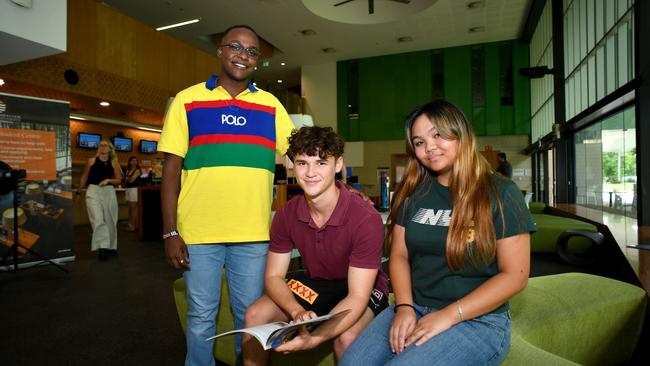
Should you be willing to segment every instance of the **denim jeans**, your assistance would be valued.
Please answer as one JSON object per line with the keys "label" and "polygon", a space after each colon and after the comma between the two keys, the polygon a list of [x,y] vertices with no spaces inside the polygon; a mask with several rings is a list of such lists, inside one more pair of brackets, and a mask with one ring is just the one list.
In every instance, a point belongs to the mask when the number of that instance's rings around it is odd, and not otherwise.
{"label": "denim jeans", "polygon": [[[246,308],[261,296],[264,285],[264,275],[268,242],[260,243],[230,244],[196,244],[187,246],[190,259],[190,269],[183,273],[186,286],[188,308],[186,334],[187,352],[185,366],[207,365],[212,366],[216,364],[213,355],[214,340],[206,341],[207,338],[215,335],[216,329],[215,321],[220,301],[221,281],[222,269],[225,265],[226,274],[230,296],[230,304],[234,315],[235,329],[244,327],[244,315]],[[237,335],[235,339],[236,354],[240,354],[241,348],[241,336]]]}
{"label": "denim jeans", "polygon": [[[420,346],[411,345],[399,354],[392,354],[389,339],[389,333],[394,317],[394,305],[391,305],[375,318],[362,332],[344,354],[338,366],[381,365],[411,365],[415,366],[430,365],[498,365],[506,356],[510,347],[511,325],[509,313],[488,314],[459,323],[442,333],[435,336]],[[423,316],[435,310],[415,304],[417,320]]]}

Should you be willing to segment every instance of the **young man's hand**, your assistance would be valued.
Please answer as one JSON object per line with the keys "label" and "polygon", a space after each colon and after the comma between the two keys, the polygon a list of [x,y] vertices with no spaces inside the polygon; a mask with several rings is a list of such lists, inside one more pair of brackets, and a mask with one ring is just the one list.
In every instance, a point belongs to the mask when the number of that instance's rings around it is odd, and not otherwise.
{"label": "young man's hand", "polygon": [[274,349],[277,352],[281,352],[287,354],[293,352],[311,349],[316,347],[319,343],[311,335],[303,325],[300,329],[297,335],[291,340]]}
{"label": "young man's hand", "polygon": [[169,238],[165,239],[165,253],[167,261],[172,268],[181,269],[190,269],[189,262],[189,254],[187,250],[187,246],[181,236],[174,236]]}

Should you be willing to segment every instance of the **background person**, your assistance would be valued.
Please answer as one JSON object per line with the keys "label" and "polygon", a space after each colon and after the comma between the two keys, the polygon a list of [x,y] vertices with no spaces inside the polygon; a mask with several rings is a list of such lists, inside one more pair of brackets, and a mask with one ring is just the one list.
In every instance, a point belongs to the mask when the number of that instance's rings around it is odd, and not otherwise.
{"label": "background person", "polygon": [[[221,275],[225,267],[236,328],[243,327],[245,309],[261,296],[264,283],[264,270],[268,246],[275,161],[276,153],[284,155],[293,125],[285,109],[273,95],[254,86],[250,80],[260,54],[258,37],[250,27],[241,25],[226,29],[216,54],[221,62],[221,72],[219,77],[214,76],[205,82],[185,89],[177,94],[167,113],[158,149],[165,153],[161,192],[165,252],[169,264],[175,268],[182,269],[187,291],[188,310],[186,335],[187,345],[186,365],[215,365],[213,355],[214,341],[205,341],[209,337],[215,335],[215,320],[220,301]],[[241,336],[235,336],[236,353],[241,349]]]}
{"label": "background person", "polygon": [[392,238],[389,266],[396,304],[385,310],[366,328],[344,355],[341,365],[432,365],[498,365],[509,351],[511,327],[507,300],[526,287],[530,264],[530,233],[536,229],[520,192],[512,181],[495,174],[476,148],[476,139],[469,123],[460,109],[446,101],[438,100],[416,108],[406,121],[408,164],[404,176],[395,194],[390,217]]}
{"label": "background person", "polygon": [[510,179],[512,178],[512,168],[511,164],[507,161],[506,154],[502,152],[497,153],[497,158],[499,162],[499,163],[496,170],[497,172]]}
{"label": "background person", "polygon": [[97,156],[88,159],[81,176],[77,195],[87,184],[86,197],[86,204],[88,215],[92,230],[91,251],[98,251],[98,259],[104,260],[110,255],[117,255],[117,230],[118,208],[114,185],[119,185],[122,178],[121,169],[112,142],[105,140],[99,142]]}
{"label": "background person", "polygon": [[[350,309],[349,313],[336,321],[332,320],[321,325],[312,333],[302,331],[296,338],[277,348],[276,352],[292,352],[310,349],[332,339],[337,360],[366,325],[388,305],[388,277],[380,270],[383,245],[384,229],[380,214],[357,194],[351,192],[335,179],[336,173],[341,171],[343,163],[344,141],[329,127],[304,127],[290,136],[287,154],[294,164],[295,175],[303,194],[293,198],[277,211],[273,221],[265,277],[266,294],[249,307],[246,313],[246,327],[277,321],[305,321],[324,314]],[[268,363],[269,353],[264,351],[257,340],[246,334],[244,340],[244,365],[263,365]],[[289,287],[285,282],[293,248],[298,249],[308,274],[290,275]],[[298,289],[307,286],[312,292],[309,296]]]}
{"label": "background person", "polygon": [[138,218],[137,213],[138,191],[138,186],[140,181],[140,177],[142,173],[137,156],[131,156],[128,160],[127,168],[122,183],[122,187],[125,188],[125,198],[129,207],[129,223],[127,223],[126,231],[135,231],[137,228]]}

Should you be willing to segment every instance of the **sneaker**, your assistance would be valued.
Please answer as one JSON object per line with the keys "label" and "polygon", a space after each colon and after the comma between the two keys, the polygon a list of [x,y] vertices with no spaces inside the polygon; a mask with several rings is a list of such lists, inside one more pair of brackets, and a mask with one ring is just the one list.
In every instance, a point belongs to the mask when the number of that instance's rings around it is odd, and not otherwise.
{"label": "sneaker", "polygon": [[118,251],[115,249],[108,249],[106,250],[108,255],[111,256],[116,256],[118,255]]}

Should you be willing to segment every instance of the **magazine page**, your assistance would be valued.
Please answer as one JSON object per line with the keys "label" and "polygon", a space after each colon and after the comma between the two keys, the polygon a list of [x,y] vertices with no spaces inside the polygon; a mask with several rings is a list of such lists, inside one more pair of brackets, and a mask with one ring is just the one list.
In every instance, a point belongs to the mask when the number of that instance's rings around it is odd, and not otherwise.
{"label": "magazine page", "polygon": [[[276,331],[290,325],[284,322],[276,322],[250,327],[248,328],[238,329],[226,332],[207,338],[206,341],[224,336],[231,335],[238,333],[247,333],[253,336],[258,340],[261,345],[266,345],[267,341],[272,334]],[[265,347],[264,350],[269,349]]]}

